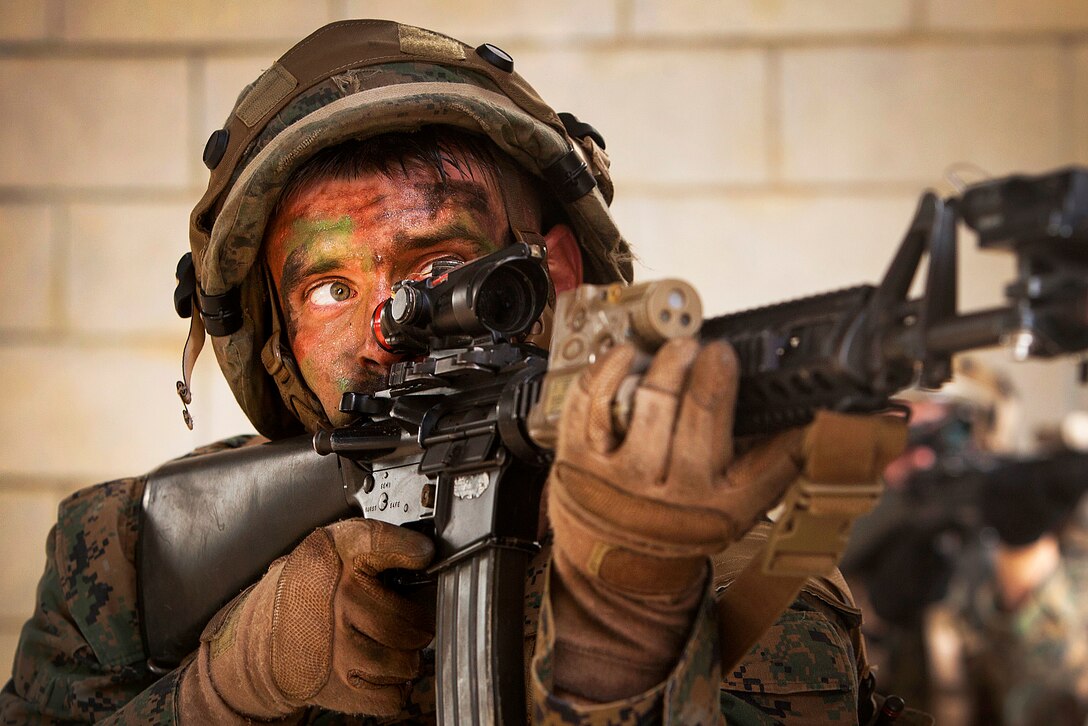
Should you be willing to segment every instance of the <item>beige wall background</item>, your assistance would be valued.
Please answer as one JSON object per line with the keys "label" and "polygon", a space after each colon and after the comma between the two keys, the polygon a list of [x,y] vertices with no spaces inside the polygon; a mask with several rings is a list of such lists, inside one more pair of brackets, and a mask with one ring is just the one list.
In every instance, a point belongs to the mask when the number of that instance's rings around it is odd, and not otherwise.
{"label": "beige wall background", "polygon": [[[7,0],[0,4],[0,679],[6,679],[21,624],[32,613],[35,584],[44,562],[44,539],[62,496],[99,480],[140,473],[201,443],[249,429],[207,354],[196,372],[193,434],[183,426],[174,389],[187,325],[172,314],[173,266],[187,246],[187,215],[207,180],[200,156],[206,137],[224,120],[240,88],[301,37],[326,22],[347,17],[389,17],[439,30],[474,44],[493,42],[514,55],[517,69],[555,106],[594,124],[607,139],[618,189],[615,213],[640,256],[639,277],[685,276],[704,293],[707,311],[721,313],[880,278],[925,186],[950,191],[944,173],[955,162],[971,163],[995,175],[1088,161],[1088,3],[1071,0],[578,0],[483,2],[324,0]],[[1029,393],[1031,421],[1043,424],[1088,401],[1068,361],[1013,366],[998,352],[992,356]],[[962,309],[998,303],[1012,269],[1010,261],[965,247]]]}

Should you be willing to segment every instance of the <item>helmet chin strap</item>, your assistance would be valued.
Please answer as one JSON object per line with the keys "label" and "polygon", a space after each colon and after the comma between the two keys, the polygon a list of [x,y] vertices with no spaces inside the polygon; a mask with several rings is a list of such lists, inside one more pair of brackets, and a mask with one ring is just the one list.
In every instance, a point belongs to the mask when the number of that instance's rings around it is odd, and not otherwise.
{"label": "helmet chin strap", "polygon": [[176,390],[183,404],[183,419],[188,429],[193,431],[194,425],[194,420],[187,407],[192,403],[192,395],[190,383],[193,370],[206,338],[206,332],[200,313],[190,315],[190,327],[187,339],[183,349],[182,372],[182,380],[177,381]]}
{"label": "helmet chin strap", "polygon": [[318,398],[308,386],[299,372],[297,363],[283,333],[283,315],[274,283],[263,259],[255,268],[258,268],[269,295],[271,333],[261,352],[261,360],[266,370],[275,382],[284,403],[293,416],[310,432],[333,428]]}
{"label": "helmet chin strap", "polygon": [[[540,245],[547,253],[547,245],[542,233],[542,206],[539,199],[540,191],[530,183],[529,172],[517,166],[515,162],[504,155],[496,159],[497,167],[496,182],[502,198],[513,240],[517,242]],[[548,304],[542,317],[542,330],[530,333],[535,343],[545,348],[550,336],[549,313],[555,302],[555,289],[549,274],[548,279]]]}
{"label": "helmet chin strap", "polygon": [[179,316],[190,318],[190,328],[183,351],[182,366],[182,379],[176,382],[176,391],[183,404],[183,420],[190,431],[194,428],[194,421],[187,407],[192,403],[192,394],[190,384],[193,369],[206,339],[206,329],[200,312],[195,271],[192,253],[187,253],[179,260],[176,270],[177,286],[174,293],[174,307]]}
{"label": "helmet chin strap", "polygon": [[243,314],[239,298],[239,290],[235,288],[222,295],[204,295],[197,281],[192,252],[183,255],[179,261],[176,271],[177,286],[174,293],[174,307],[181,318],[190,318],[190,328],[183,351],[182,370],[182,380],[176,382],[176,390],[183,404],[183,419],[188,428],[192,431],[194,423],[188,407],[192,402],[191,378],[195,365],[209,332],[213,335],[230,335],[242,326]]}

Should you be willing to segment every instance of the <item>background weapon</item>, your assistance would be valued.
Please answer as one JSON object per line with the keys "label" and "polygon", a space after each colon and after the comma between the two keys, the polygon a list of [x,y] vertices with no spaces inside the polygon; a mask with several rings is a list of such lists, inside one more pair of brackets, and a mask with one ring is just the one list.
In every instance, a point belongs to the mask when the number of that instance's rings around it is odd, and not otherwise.
{"label": "background weapon", "polygon": [[1073,513],[1088,487],[1088,454],[1069,450],[1031,457],[1006,457],[978,451],[939,452],[933,467],[914,471],[899,489],[887,491],[877,509],[857,525],[840,566],[844,572],[864,581],[873,609],[882,619],[894,625],[911,626],[920,623],[926,607],[944,598],[961,556],[996,539],[1012,547],[1026,546],[1048,532],[1056,532]]}
{"label": "background weapon", "polygon": [[[1038,177],[1014,176],[968,187],[960,198],[939,199],[933,192],[924,194],[902,243],[881,283],[875,287],[867,285],[707,320],[702,329],[702,338],[727,338],[739,352],[743,374],[737,413],[738,433],[763,432],[808,421],[816,407],[869,412],[886,406],[890,397],[916,381],[924,388],[936,388],[950,378],[952,353],[1010,342],[1017,358],[1047,357],[1088,348],[1088,178],[1084,169],[1071,168]],[[1018,278],[1006,288],[1008,306],[962,314],[957,313],[956,276],[957,227],[961,221],[977,233],[980,247],[1011,252],[1017,257]],[[928,254],[928,271],[923,295],[910,300],[907,295],[924,256]]]}
{"label": "background weapon", "polygon": [[[701,325],[701,308],[691,287],[673,280],[638,286],[585,286],[558,301],[550,354],[519,341],[542,308],[543,248],[520,244],[424,281],[404,282],[375,318],[379,339],[395,349],[418,351],[422,358],[393,365],[386,390],[373,395],[345,394],[342,408],[358,416],[353,425],[314,436],[312,447],[329,458],[310,455],[311,442],[302,439],[269,445],[285,459],[275,466],[250,466],[233,451],[174,462],[152,474],[147,485],[138,567],[145,643],[154,662],[168,667],[196,647],[198,634],[212,614],[312,529],[354,510],[393,523],[433,530],[438,556],[428,572],[439,579],[438,674],[439,719],[444,723],[515,723],[525,719],[521,616],[525,566],[535,543],[540,493],[565,389],[583,368],[614,344],[631,339],[651,353],[664,339],[681,333],[726,339],[737,349],[741,364],[736,434],[765,433],[808,422],[816,410],[875,411],[889,407],[892,394],[915,383],[934,388],[949,378],[952,353],[1012,341],[1017,357],[1048,356],[1088,349],[1088,170],[1072,168],[1037,177],[1016,176],[972,186],[956,199],[924,194],[897,255],[879,286],[862,286],[711,319]],[[980,245],[1010,251],[1018,258],[1018,279],[1007,288],[1008,306],[961,315],[956,312],[956,233],[961,220],[978,233]],[[914,300],[907,295],[924,256],[930,261],[925,293]],[[620,400],[614,414],[622,426],[625,404]],[[483,292],[489,279],[499,287]]]}

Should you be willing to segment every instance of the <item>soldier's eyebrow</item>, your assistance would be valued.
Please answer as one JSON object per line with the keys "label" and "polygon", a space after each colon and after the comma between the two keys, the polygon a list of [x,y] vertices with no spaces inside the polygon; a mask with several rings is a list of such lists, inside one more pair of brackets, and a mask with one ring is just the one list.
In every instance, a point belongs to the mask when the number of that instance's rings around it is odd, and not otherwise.
{"label": "soldier's eyebrow", "polygon": [[282,273],[280,295],[282,303],[286,306],[288,297],[307,277],[323,274],[338,269],[341,264],[335,259],[324,259],[311,262],[306,259],[307,250],[303,245],[293,250],[288,256],[284,264]]}
{"label": "soldier's eyebrow", "polygon": [[436,229],[430,230],[423,234],[404,231],[399,233],[392,238],[398,250],[406,251],[411,250],[421,250],[438,247],[452,240],[464,240],[474,243],[480,251],[495,251],[501,246],[502,240],[494,240],[484,230],[459,222],[453,222]]}

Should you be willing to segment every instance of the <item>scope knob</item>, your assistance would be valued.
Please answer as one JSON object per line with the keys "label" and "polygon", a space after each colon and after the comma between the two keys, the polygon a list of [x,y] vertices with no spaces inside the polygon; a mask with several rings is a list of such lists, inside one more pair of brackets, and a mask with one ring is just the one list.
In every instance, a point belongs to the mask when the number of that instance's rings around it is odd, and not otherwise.
{"label": "scope knob", "polygon": [[421,296],[415,288],[407,285],[401,285],[395,290],[391,300],[389,309],[390,315],[394,322],[403,325],[413,323],[420,315]]}

